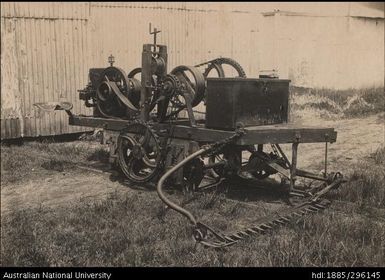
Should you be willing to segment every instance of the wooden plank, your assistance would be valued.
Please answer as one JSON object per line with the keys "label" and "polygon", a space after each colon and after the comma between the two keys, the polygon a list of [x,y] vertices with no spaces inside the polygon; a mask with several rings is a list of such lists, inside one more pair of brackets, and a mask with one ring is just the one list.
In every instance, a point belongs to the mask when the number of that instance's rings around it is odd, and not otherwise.
{"label": "wooden plank", "polygon": [[251,131],[246,134],[238,143],[245,145],[257,143],[259,144],[288,143],[292,143],[297,142],[304,143],[331,142],[335,142],[337,134],[333,129],[321,129],[317,130],[297,129],[290,130],[275,130],[267,131],[269,130],[261,131]]}
{"label": "wooden plank", "polygon": [[[320,128],[316,129],[300,127],[289,129],[288,128],[280,130],[276,128],[266,129],[261,127],[261,130],[255,130],[246,131],[246,134],[239,139],[235,144],[242,145],[246,145],[280,143],[292,143],[296,142],[303,143],[313,143],[329,141],[330,142],[335,142],[336,138],[336,133],[333,128]],[[228,131],[209,129],[202,127],[192,127],[180,125],[173,125],[173,135],[175,138],[210,143],[220,141],[235,134],[233,131]],[[130,121],[126,120],[110,119],[91,117],[74,116],[69,121],[70,125],[86,126],[103,128],[109,130],[120,130],[127,126]],[[170,126],[169,124],[153,124],[154,128],[160,136],[167,135],[163,131],[167,130]],[[324,137],[327,133],[329,136],[328,140]],[[300,134],[300,138],[296,137]]]}

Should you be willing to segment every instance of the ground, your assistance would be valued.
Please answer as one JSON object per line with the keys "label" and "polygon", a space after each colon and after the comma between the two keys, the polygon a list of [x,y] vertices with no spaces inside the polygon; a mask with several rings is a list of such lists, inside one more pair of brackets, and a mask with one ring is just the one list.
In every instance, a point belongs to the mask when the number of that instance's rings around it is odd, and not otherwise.
{"label": "ground", "polygon": [[[344,118],[336,120],[303,116],[297,120],[305,125],[333,127],[338,131],[337,142],[329,146],[329,170],[341,171],[349,181],[330,197],[336,201],[330,209],[298,221],[267,235],[244,241],[228,249],[218,251],[194,246],[188,221],[174,212],[165,210],[154,189],[130,185],[117,179],[108,172],[100,171],[108,168],[106,148],[93,141],[78,141],[62,143],[26,143],[21,146],[2,146],[1,212],[2,216],[2,264],[27,266],[52,265],[67,266],[88,265],[211,266],[320,266],[383,265],[385,261],[385,202],[383,185],[385,177],[384,162],[384,113],[358,118]],[[258,191],[251,191],[253,195],[248,198],[254,207],[239,203],[247,198],[236,192],[223,194],[207,194],[196,197],[186,206],[204,221],[224,230],[234,229],[255,217],[262,216],[283,205],[279,198],[263,199],[258,198]],[[324,144],[299,144],[299,168],[322,171]],[[97,172],[86,168],[73,167],[71,163],[99,167]],[[171,195],[174,200],[185,201],[183,194],[176,192]]]}

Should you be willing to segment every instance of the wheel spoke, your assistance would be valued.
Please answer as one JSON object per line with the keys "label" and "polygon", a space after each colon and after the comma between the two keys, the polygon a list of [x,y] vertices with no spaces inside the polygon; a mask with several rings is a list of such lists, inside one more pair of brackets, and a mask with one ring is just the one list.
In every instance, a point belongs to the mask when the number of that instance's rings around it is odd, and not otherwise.
{"label": "wheel spoke", "polygon": [[130,137],[125,135],[121,135],[121,136],[125,141],[127,143],[131,144],[130,148],[132,149],[136,144],[138,144],[134,139]]}
{"label": "wheel spoke", "polygon": [[151,168],[155,168],[157,167],[157,163],[153,161],[151,161],[151,160],[146,154],[144,155],[142,161],[143,159],[144,164]]}

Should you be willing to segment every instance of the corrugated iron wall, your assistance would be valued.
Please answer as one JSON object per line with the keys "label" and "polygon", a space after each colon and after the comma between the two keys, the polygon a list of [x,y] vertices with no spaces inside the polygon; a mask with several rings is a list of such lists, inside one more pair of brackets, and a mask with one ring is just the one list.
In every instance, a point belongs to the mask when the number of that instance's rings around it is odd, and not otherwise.
{"label": "corrugated iron wall", "polygon": [[[106,66],[107,58],[111,53],[115,56],[116,64],[122,65],[125,70],[132,69],[141,65],[141,55],[143,43],[152,43],[152,38],[149,34],[149,21],[162,31],[158,36],[158,42],[168,46],[169,70],[178,65],[192,65],[221,56],[228,56],[238,60],[244,66],[246,71],[256,73],[258,68],[258,53],[256,36],[253,36],[257,26],[256,15],[252,16],[250,12],[240,11],[228,11],[207,9],[191,10],[186,6],[182,8],[180,3],[162,3],[161,7],[154,4],[150,7],[144,4],[135,6],[127,3],[91,3],[90,25],[93,33],[92,54],[92,61],[97,66]],[[110,17],[116,20],[105,20]]]}
{"label": "corrugated iron wall", "polygon": [[[384,19],[378,18],[343,16],[305,16],[283,12],[279,12],[270,17],[275,19],[276,30],[274,38],[275,54],[275,62],[267,57],[261,63],[261,67],[274,65],[280,71],[280,76],[290,78],[296,86],[342,89],[357,88],[384,87]],[[269,44],[264,46],[268,48]]]}
{"label": "corrugated iron wall", "polygon": [[68,118],[64,112],[40,113],[32,104],[36,102],[59,101],[68,100],[74,104],[74,111],[85,114],[87,111],[78,100],[76,90],[82,88],[87,82],[89,40],[88,39],[88,17],[89,13],[88,4],[82,3],[7,3],[1,2],[1,131],[1,139],[31,136],[62,134],[81,131],[85,129],[68,126]]}

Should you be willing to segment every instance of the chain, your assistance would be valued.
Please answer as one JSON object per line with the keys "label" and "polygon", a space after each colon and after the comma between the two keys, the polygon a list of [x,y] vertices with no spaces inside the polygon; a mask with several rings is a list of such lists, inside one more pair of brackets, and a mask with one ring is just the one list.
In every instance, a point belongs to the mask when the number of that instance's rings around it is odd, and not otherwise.
{"label": "chain", "polygon": [[209,61],[203,62],[194,66],[194,67],[198,67],[202,66],[207,65],[214,62],[218,60],[218,59],[219,58],[215,59]]}
{"label": "chain", "polygon": [[209,145],[207,146],[209,146],[205,154],[207,157],[213,156],[220,153],[224,147],[234,142],[239,138],[243,136],[245,133],[244,129],[240,128],[241,129],[236,130],[236,132],[232,135],[229,137]]}

